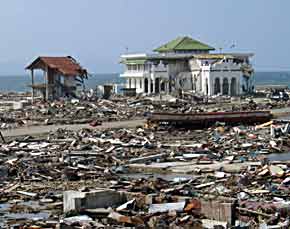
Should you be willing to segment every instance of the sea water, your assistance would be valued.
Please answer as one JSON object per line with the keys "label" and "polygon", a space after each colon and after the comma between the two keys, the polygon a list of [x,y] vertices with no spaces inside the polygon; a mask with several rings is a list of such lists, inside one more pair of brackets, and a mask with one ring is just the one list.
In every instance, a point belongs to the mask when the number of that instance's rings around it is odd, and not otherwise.
{"label": "sea water", "polygon": [[[29,75],[11,75],[10,76],[0,75],[0,92],[6,92],[13,91],[22,92],[31,90],[27,86],[31,84],[31,79]],[[256,85],[276,84],[280,85],[282,84],[290,86],[290,72],[283,71],[285,72],[256,72],[254,76],[254,80]],[[92,74],[86,82],[86,88],[96,88],[96,86],[108,83],[123,83],[124,81],[119,75],[118,73],[114,73],[108,74]],[[44,81],[43,76],[39,75],[40,76],[35,76],[35,82],[40,83]]]}
{"label": "sea water", "polygon": [[[11,75],[7,76],[3,75],[1,76],[0,74],[0,92],[12,92],[10,91],[21,92],[30,91],[29,85],[31,85],[31,79],[30,75]],[[87,88],[96,88],[97,85],[101,85],[109,83],[123,83],[124,80],[120,77],[118,73],[113,73],[111,74],[94,74],[89,76],[88,80],[85,80],[86,89]],[[36,75],[35,78],[35,83],[44,83],[44,80],[42,75]]]}

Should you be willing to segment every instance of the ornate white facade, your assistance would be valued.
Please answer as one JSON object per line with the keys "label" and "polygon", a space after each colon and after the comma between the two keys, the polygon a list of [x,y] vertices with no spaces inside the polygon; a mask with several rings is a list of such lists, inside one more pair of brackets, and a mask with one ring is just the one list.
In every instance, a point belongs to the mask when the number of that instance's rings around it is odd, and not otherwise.
{"label": "ornate white facade", "polygon": [[253,91],[253,70],[249,60],[254,54],[236,53],[209,53],[210,50],[182,50],[184,51],[165,52],[154,54],[127,54],[121,56],[121,62],[125,65],[125,70],[121,77],[126,78],[126,88],[135,88],[137,93],[148,94],[169,93],[175,90],[192,91],[197,94],[210,96],[217,95],[228,95],[233,96],[245,94]]}

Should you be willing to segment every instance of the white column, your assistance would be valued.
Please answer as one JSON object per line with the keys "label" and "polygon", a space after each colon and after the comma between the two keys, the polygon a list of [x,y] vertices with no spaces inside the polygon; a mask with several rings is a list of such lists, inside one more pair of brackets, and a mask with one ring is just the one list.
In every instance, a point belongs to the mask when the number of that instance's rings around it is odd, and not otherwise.
{"label": "white column", "polygon": [[153,94],[155,94],[155,77],[153,77]]}
{"label": "white column", "polygon": [[142,80],[142,87],[141,90],[143,94],[145,91],[145,77],[144,77],[140,80]]}
{"label": "white column", "polygon": [[203,70],[201,72],[201,90],[204,95],[206,95],[206,77]]}
{"label": "white column", "polygon": [[239,96],[241,94],[240,83],[240,77],[237,77],[237,92]]}
{"label": "white column", "polygon": [[151,79],[152,78],[148,77],[148,94],[151,94]]}
{"label": "white column", "polygon": [[127,78],[127,88],[130,88],[130,86],[131,82],[130,84],[131,79],[129,78]]}
{"label": "white column", "polygon": [[140,93],[141,91],[141,85],[140,85],[142,80],[143,79],[139,78],[137,80],[137,92]]}
{"label": "white column", "polygon": [[231,78],[229,78],[228,81],[229,86],[228,89],[228,95],[231,96]]}
{"label": "white column", "polygon": [[223,94],[223,77],[221,77],[220,80],[220,92],[222,96]]}
{"label": "white column", "polygon": [[210,76],[209,78],[208,76],[208,94],[209,96],[212,95],[212,82],[210,81],[212,81]]}

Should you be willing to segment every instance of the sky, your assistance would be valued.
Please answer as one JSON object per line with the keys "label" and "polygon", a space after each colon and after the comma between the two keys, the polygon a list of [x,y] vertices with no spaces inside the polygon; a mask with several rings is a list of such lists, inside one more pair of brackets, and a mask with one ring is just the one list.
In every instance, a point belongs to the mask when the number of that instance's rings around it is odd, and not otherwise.
{"label": "sky", "polygon": [[[254,53],[253,63],[256,70],[261,71],[272,71],[290,70],[290,0],[245,0],[241,1],[227,0],[89,0],[51,0],[47,1],[33,0],[8,0],[0,2],[0,75],[15,74],[23,74],[25,66],[37,56],[73,56],[92,73],[110,73],[121,72],[122,68],[119,62],[120,56],[128,47],[128,52],[151,52],[155,48],[179,36],[190,36],[223,51],[236,52],[242,51]],[[235,48],[229,48],[234,44]]]}

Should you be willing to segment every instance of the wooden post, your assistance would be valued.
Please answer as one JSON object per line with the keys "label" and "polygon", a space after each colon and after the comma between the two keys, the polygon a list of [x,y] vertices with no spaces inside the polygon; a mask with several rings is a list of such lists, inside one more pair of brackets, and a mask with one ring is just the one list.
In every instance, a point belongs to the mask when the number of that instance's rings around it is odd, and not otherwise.
{"label": "wooden post", "polygon": [[46,101],[50,100],[49,99],[49,81],[48,76],[49,78],[48,72],[48,68],[47,66],[45,73],[46,88]]}
{"label": "wooden post", "polygon": [[34,71],[35,70],[31,69],[31,76],[32,90],[32,105],[34,102]]}

